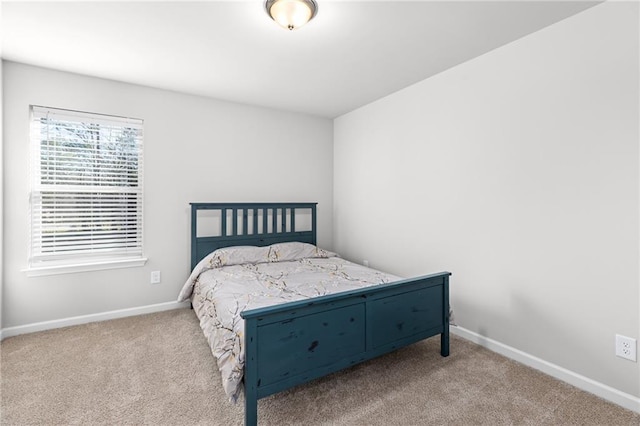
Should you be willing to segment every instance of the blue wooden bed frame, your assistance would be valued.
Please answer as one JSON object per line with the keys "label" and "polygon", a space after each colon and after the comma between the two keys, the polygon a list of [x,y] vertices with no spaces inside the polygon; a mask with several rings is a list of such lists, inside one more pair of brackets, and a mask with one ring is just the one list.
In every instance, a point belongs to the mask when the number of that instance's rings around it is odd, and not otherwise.
{"label": "blue wooden bed frame", "polygon": [[[244,375],[245,397],[245,425],[257,425],[257,408],[259,399],[363,362],[427,338],[441,334],[441,356],[449,356],[449,271],[381,285],[268,307],[243,311],[241,315],[245,322],[245,368]],[[263,246],[281,242],[301,241],[316,245],[316,203],[191,203],[191,264],[192,270],[201,259],[218,248],[242,245]],[[216,210],[220,223],[220,236],[198,237],[198,211]],[[311,214],[311,230],[297,231],[296,216],[301,213]]]}

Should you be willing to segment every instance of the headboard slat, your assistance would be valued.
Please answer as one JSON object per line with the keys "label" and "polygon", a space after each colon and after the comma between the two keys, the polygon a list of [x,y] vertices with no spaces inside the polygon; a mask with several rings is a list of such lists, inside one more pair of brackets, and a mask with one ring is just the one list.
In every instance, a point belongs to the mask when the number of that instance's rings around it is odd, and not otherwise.
{"label": "headboard slat", "polygon": [[296,217],[295,210],[297,209],[291,209],[291,218],[290,223],[291,221],[291,231],[294,232],[295,232],[296,228],[295,219],[295,215]]}
{"label": "headboard slat", "polygon": [[248,228],[248,209],[244,209],[243,207],[242,212],[242,219],[243,217],[242,226],[242,233],[243,235],[247,235],[249,233]]}
{"label": "headboard slat", "polygon": [[259,209],[254,208],[253,211],[253,233],[257,233],[258,231],[258,211]]}
{"label": "headboard slat", "polygon": [[237,236],[238,234],[238,210],[237,208],[233,208],[232,211],[232,234],[233,236]]}
{"label": "headboard slat", "polygon": [[268,209],[264,208],[262,209],[263,219],[263,233],[267,233],[268,225]]}
{"label": "headboard slat", "polygon": [[272,231],[273,233],[277,233],[277,222],[278,208],[273,208],[272,211]]}
{"label": "headboard slat", "polygon": [[[227,234],[227,211],[224,207],[221,210],[221,236],[226,236]],[[197,222],[197,212],[196,214],[196,222],[193,222],[192,225]]]}

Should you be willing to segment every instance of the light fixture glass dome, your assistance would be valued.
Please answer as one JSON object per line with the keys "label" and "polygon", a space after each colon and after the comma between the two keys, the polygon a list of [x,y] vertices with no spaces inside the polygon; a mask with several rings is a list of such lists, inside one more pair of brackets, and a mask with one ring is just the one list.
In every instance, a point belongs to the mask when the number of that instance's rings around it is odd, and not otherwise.
{"label": "light fixture glass dome", "polygon": [[317,3],[313,0],[267,0],[265,4],[267,12],[272,19],[284,28],[291,30],[297,29],[305,24],[317,14]]}

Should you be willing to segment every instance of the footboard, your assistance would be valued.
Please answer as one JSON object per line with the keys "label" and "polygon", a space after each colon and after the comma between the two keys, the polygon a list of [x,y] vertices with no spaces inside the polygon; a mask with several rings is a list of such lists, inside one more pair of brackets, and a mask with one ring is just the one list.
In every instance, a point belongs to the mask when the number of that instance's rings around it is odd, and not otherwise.
{"label": "footboard", "polygon": [[269,307],[245,311],[240,314],[245,319],[245,425],[257,425],[257,400],[272,394],[332,373],[435,335],[441,334],[441,356],[449,356],[449,297],[448,284],[450,272],[435,274],[357,290]]}

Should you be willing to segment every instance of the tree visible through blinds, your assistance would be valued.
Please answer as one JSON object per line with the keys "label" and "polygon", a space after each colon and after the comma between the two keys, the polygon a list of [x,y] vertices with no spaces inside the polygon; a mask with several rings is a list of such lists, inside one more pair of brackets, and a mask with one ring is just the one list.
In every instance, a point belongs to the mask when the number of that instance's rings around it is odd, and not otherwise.
{"label": "tree visible through blinds", "polygon": [[30,266],[82,263],[99,260],[142,257],[142,199],[143,193],[142,120],[117,117],[33,106],[31,135],[32,145],[31,238]]}

